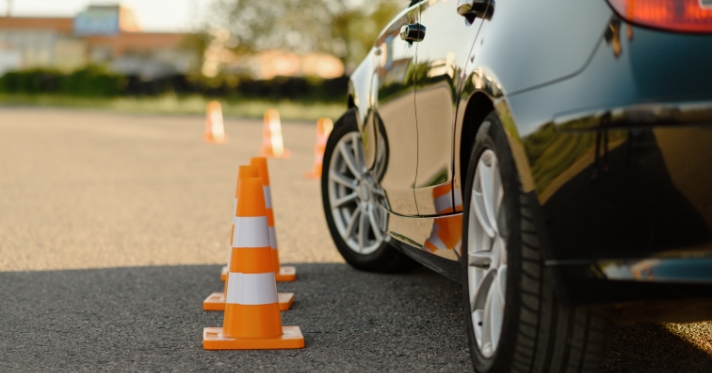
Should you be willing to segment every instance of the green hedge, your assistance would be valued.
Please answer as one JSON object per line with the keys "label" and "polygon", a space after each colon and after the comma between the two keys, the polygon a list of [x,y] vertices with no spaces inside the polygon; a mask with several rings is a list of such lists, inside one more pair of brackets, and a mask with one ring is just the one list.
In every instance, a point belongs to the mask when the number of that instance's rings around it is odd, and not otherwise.
{"label": "green hedge", "polygon": [[301,77],[278,77],[268,80],[256,80],[242,76],[223,76],[207,80],[179,74],[146,81],[135,75],[124,76],[114,74],[96,66],[90,66],[70,73],[64,73],[58,70],[46,69],[34,69],[7,73],[0,78],[0,93],[37,95],[56,94],[75,97],[158,96],[166,94],[189,95],[201,95],[211,97],[238,97],[271,100],[284,100],[314,102],[344,102],[348,86],[348,77],[344,76],[331,79],[320,79]]}
{"label": "green hedge", "polygon": [[89,66],[67,74],[53,69],[34,69],[7,73],[0,77],[0,92],[9,93],[40,94],[59,93],[77,96],[108,97],[120,95],[126,84],[126,79],[119,75],[113,74],[97,66]]}

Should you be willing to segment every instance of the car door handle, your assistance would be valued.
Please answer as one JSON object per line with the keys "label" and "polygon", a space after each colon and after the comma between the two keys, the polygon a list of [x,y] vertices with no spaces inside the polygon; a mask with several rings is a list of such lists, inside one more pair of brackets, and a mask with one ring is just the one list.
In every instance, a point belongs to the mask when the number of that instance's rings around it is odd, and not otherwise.
{"label": "car door handle", "polygon": [[400,38],[410,43],[415,42],[419,42],[423,40],[425,35],[426,27],[418,23],[413,24],[405,25],[401,27],[400,34]]}

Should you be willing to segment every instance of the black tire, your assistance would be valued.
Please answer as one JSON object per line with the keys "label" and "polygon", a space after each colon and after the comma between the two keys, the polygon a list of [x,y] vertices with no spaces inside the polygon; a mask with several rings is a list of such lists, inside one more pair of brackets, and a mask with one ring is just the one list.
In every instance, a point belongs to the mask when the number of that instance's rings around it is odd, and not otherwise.
{"label": "black tire", "polygon": [[475,169],[479,159],[485,150],[491,149],[498,159],[504,194],[503,205],[506,210],[505,238],[507,243],[507,265],[506,290],[502,334],[495,352],[490,358],[486,358],[477,345],[470,308],[467,274],[467,263],[463,260],[463,280],[465,313],[470,352],[475,370],[480,373],[501,372],[534,373],[580,373],[597,371],[602,351],[606,327],[606,319],[586,308],[574,308],[563,306],[556,297],[549,271],[545,268],[540,250],[538,237],[533,218],[521,186],[505,133],[496,113],[492,112],[485,119],[478,131],[469,161],[464,195],[463,244],[463,258],[467,258],[471,192],[475,176]]}
{"label": "black tire", "polygon": [[341,255],[348,264],[357,269],[371,272],[392,273],[408,271],[420,265],[384,240],[376,250],[369,254],[360,254],[350,248],[338,232],[330,206],[328,191],[329,169],[336,145],[343,136],[358,131],[356,123],[354,109],[347,112],[336,122],[327,142],[324,154],[321,181],[321,193],[324,213],[332,239]]}

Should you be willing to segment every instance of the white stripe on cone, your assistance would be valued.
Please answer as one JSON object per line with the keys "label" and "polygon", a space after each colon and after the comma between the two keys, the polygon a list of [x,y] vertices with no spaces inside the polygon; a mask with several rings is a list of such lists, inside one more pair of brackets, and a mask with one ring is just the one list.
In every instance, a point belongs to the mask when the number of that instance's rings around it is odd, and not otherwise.
{"label": "white stripe on cone", "polygon": [[[232,247],[234,247],[235,239],[235,238],[234,234],[232,238],[231,236],[230,248],[228,251],[228,260],[227,264],[229,268],[231,260]],[[233,214],[232,223],[233,227],[236,226],[237,222],[237,216],[235,216],[237,209],[237,198],[235,198],[234,201]]]}
{"label": "white stripe on cone", "polygon": [[264,305],[278,303],[275,276],[273,272],[254,274],[232,273],[228,273],[228,291],[226,299],[226,303],[232,304],[249,305]]}
{"label": "white stripe on cone", "polygon": [[239,248],[252,248],[271,247],[269,238],[267,217],[263,216],[257,217],[235,217],[234,224],[235,228],[232,240],[233,242],[232,247]]}
{"label": "white stripe on cone", "polygon": [[263,192],[265,200],[265,208],[270,209],[268,208],[272,208],[271,191],[269,186],[263,186]]}
{"label": "white stripe on cone", "polygon": [[269,235],[271,248],[275,250],[277,249],[277,243],[275,229],[274,227],[269,227]]}
{"label": "white stripe on cone", "polygon": [[284,147],[282,135],[281,130],[281,123],[279,117],[271,117],[269,121],[270,141],[272,146],[273,154],[278,157],[282,156],[284,152]]}
{"label": "white stripe on cone", "polygon": [[222,113],[221,109],[215,109],[211,110],[209,114],[212,125],[211,128],[213,136],[217,139],[223,139],[225,134],[224,130]]}
{"label": "white stripe on cone", "polygon": [[448,193],[436,198],[434,201],[434,205],[437,213],[440,213],[444,211],[448,210],[452,208],[452,202],[451,198],[450,193]]}
{"label": "white stripe on cone", "polygon": [[458,187],[458,189],[456,189],[454,195],[454,199],[455,207],[462,207],[461,191]]}
{"label": "white stripe on cone", "polygon": [[[239,199],[235,198],[234,203],[232,215],[233,215],[232,222],[233,228],[236,224],[237,218],[235,215],[237,212],[237,206],[238,200]],[[229,269],[229,267],[231,262],[232,246],[233,248],[235,241],[234,243],[235,238],[233,234],[233,237],[231,237],[230,247],[228,251],[228,258],[227,265]],[[233,231],[234,233],[234,228]]]}

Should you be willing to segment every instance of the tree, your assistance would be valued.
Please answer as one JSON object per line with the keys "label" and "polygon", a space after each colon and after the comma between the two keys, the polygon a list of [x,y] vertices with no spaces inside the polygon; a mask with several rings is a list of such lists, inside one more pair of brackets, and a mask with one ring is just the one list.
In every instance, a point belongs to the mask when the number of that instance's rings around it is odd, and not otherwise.
{"label": "tree", "polygon": [[352,69],[366,54],[380,31],[392,18],[395,14],[407,5],[404,0],[360,0],[356,3],[348,0],[216,0],[211,13],[210,27],[226,28],[230,33],[231,39],[227,46],[239,54],[250,53],[270,49],[282,49],[300,53],[313,52],[322,52],[335,55],[343,61],[348,70]]}

